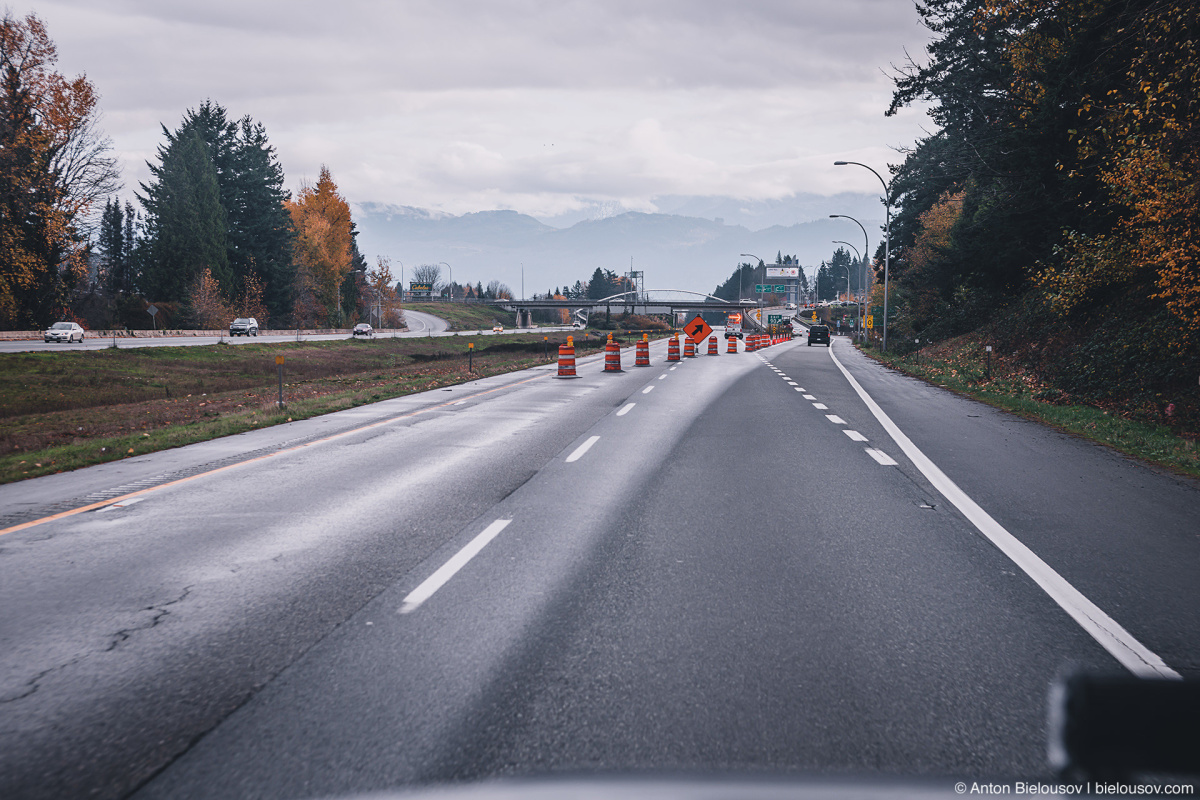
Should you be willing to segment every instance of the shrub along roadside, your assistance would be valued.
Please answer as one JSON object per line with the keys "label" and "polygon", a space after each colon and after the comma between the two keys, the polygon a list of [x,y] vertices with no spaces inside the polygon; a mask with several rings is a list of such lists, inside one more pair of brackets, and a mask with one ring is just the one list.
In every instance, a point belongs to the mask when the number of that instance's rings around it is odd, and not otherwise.
{"label": "shrub along roadside", "polygon": [[1145,408],[1127,408],[1116,402],[1095,405],[1077,402],[1021,366],[1016,359],[993,351],[989,370],[986,350],[978,334],[968,334],[901,355],[863,348],[863,353],[887,366],[952,391],[1108,446],[1126,454],[1189,476],[1200,477],[1200,433],[1174,416],[1172,405],[1168,403],[1157,420],[1158,411]]}

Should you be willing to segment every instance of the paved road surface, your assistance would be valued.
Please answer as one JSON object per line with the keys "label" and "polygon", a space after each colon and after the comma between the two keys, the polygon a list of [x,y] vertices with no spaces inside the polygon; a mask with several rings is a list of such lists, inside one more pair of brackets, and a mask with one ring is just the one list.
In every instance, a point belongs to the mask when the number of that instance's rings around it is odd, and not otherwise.
{"label": "paved road surface", "polygon": [[[603,375],[599,358],[581,359],[579,380],[559,380],[544,368],[1,489],[0,510],[9,525],[174,480],[122,504],[53,519],[0,536],[0,795],[20,797],[318,797],[417,784],[573,771],[712,770],[739,773],[1049,777],[1043,760],[1046,686],[1065,667],[1200,674],[1198,487],[1081,441],[888,372],[835,338],[832,349],[785,344],[754,354],[695,358],[672,368],[656,343],[650,368]],[[942,473],[984,512],[1129,637],[1116,642],[1087,629],[1043,588],[1040,567],[1017,564],[938,476]]]}

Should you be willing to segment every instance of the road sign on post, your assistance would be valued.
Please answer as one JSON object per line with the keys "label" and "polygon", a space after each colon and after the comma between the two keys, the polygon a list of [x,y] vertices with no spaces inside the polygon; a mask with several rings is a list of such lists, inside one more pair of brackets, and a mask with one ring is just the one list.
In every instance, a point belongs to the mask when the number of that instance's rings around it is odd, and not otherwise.
{"label": "road sign on post", "polygon": [[865,318],[865,325],[867,329],[873,329],[874,325],[873,324],[873,315],[869,314]]}
{"label": "road sign on post", "polygon": [[782,324],[783,320],[783,314],[768,314],[768,325],[777,325]]}
{"label": "road sign on post", "polygon": [[282,355],[277,355],[275,360],[276,360],[278,375],[278,408],[281,409],[284,407],[283,398],[283,368],[285,361],[285,357]]}
{"label": "road sign on post", "polygon": [[685,334],[694,344],[698,345],[712,334],[712,329],[701,315],[697,315],[684,326],[684,330]]}

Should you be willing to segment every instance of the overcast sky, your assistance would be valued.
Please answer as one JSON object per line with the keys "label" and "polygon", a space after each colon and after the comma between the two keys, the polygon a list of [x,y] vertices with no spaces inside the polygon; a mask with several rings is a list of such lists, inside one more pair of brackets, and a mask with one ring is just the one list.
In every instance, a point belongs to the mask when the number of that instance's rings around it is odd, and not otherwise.
{"label": "overcast sky", "polygon": [[802,192],[876,191],[879,182],[864,169],[831,166],[835,159],[862,161],[881,171],[930,124],[920,109],[884,118],[891,92],[890,65],[923,56],[927,36],[909,0],[401,0],[206,0],[197,3],[168,0],[9,0],[12,14],[38,13],[59,47],[59,70],[69,76],[85,73],[101,93],[102,127],[113,141],[129,192],[148,176],[145,164],[162,140],[160,124],[177,127],[183,113],[208,98],[265,125],[293,190],[326,164],[350,203],[381,202],[460,212],[502,208],[548,217],[594,202],[615,202],[632,209],[654,210],[652,198],[664,195],[719,195],[753,199],[778,198]]}

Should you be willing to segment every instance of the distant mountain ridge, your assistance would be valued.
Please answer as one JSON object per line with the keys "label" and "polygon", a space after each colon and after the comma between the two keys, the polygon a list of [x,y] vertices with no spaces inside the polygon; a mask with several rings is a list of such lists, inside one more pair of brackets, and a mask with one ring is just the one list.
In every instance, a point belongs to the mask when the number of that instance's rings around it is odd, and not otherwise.
{"label": "distant mountain ridge", "polygon": [[[446,262],[457,283],[502,281],[520,297],[522,268],[526,296],[588,279],[597,267],[624,274],[631,268],[644,271],[647,289],[676,289],[709,292],[731,275],[744,253],[753,253],[771,264],[779,252],[798,256],[803,265],[816,267],[839,247],[832,240],[861,242],[862,234],[851,221],[828,219],[829,212],[856,215],[872,236],[871,250],[880,242],[882,219],[871,219],[842,210],[851,203],[825,198],[826,217],[785,225],[775,224],[759,230],[702,217],[670,213],[625,212],[593,219],[582,219],[562,229],[509,209],[454,215],[412,207],[363,202],[354,207],[354,218],[360,232],[359,248],[372,264],[377,254],[390,257],[395,275],[420,264]],[[721,209],[720,202],[709,202],[709,209]]]}

